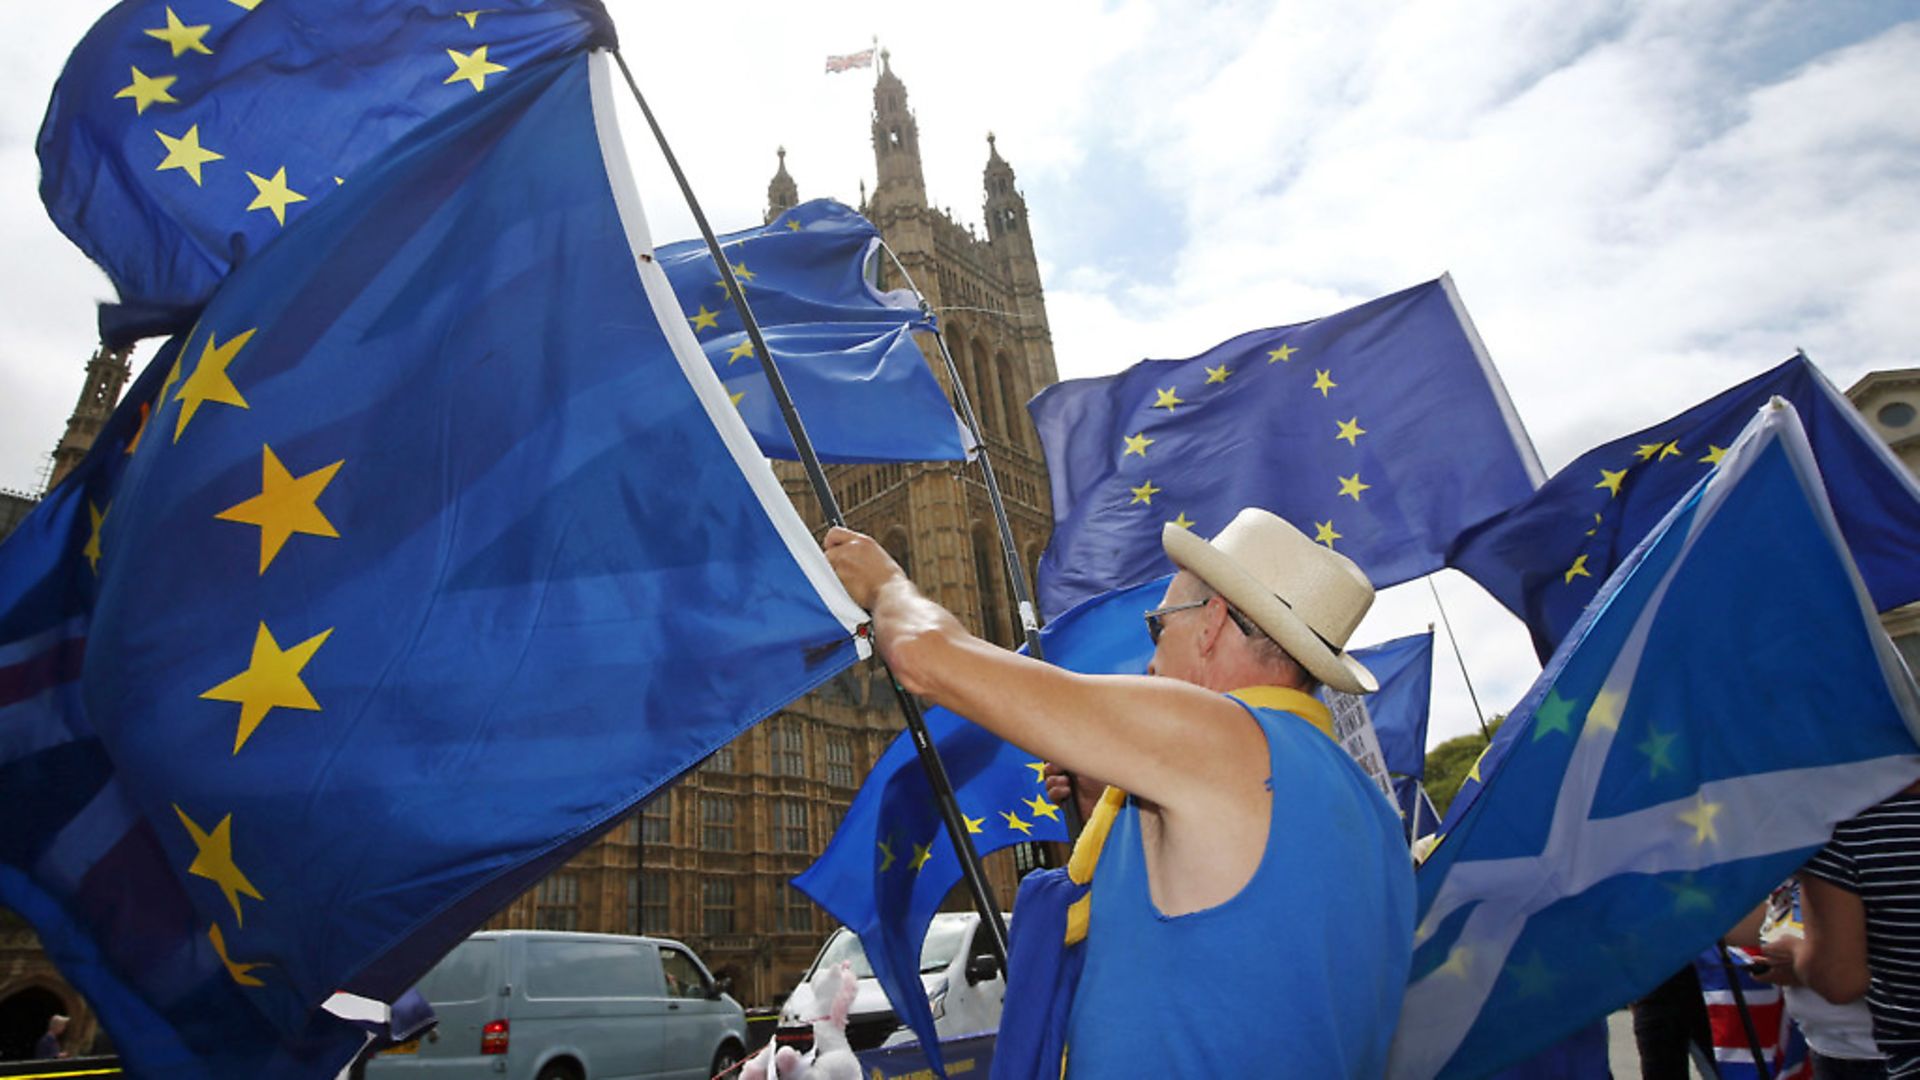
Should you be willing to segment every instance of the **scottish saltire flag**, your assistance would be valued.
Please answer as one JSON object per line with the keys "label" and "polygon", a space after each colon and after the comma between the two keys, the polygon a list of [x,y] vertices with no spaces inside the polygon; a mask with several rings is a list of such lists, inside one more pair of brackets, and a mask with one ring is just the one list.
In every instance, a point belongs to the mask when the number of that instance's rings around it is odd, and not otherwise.
{"label": "scottish saltire flag", "polygon": [[555,58],[434,119],[229,277],[175,354],[150,368],[92,456],[0,550],[0,772],[11,808],[0,860],[0,902],[25,913],[140,1075],[331,1076],[365,1035],[320,1009],[337,991],[390,1003],[458,939],[674,775],[854,660],[859,612],[844,595],[701,353],[655,260],[613,121],[605,55]]}
{"label": "scottish saltire flag", "polygon": [[1422,782],[1414,777],[1401,775],[1393,778],[1395,804],[1406,827],[1406,832],[1409,843],[1437,832],[1440,825],[1441,819]]}
{"label": "scottish saltire flag", "polygon": [[1423,779],[1432,682],[1433,633],[1429,630],[1353,651],[1354,657],[1372,671],[1379,684],[1379,691],[1361,698],[1369,714],[1387,770],[1394,775]]}
{"label": "scottish saltire flag", "polygon": [[1044,389],[1030,405],[1047,457],[1056,525],[1038,572],[1040,606],[1048,618],[1091,596],[1171,571],[1159,541],[1163,524],[1172,523],[1212,536],[1247,505],[1269,509],[1353,560],[1382,588],[1435,570],[1459,531],[1528,497],[1544,474],[1449,278],[1444,277],[1319,320],[1246,333],[1188,360],[1145,360],[1115,376],[1063,382]]}
{"label": "scottish saltire flag", "polygon": [[1852,561],[1797,414],[1784,401],[1769,405],[1725,452],[1717,470],[1693,488],[1620,566],[1498,735],[1506,757],[1469,805],[1450,814],[1445,838],[1418,874],[1420,913],[1413,968],[1389,1072],[1395,1077],[1480,1076],[1522,1059],[1649,990],[1731,926],[1826,841],[1835,825],[1904,786],[1920,771],[1916,688],[1882,630]]}
{"label": "scottish saltire flag", "polygon": [[1848,402],[1803,354],[1659,424],[1591,450],[1558,472],[1532,498],[1462,533],[1447,563],[1469,574],[1528,625],[1541,658],[1551,655],[1615,566],[1723,455],[1757,408],[1775,394],[1792,402],[1799,413],[1850,552],[1879,612],[1920,598],[1920,487]]}
{"label": "scottish saltire flag", "polygon": [[[937,1037],[918,963],[922,942],[934,913],[961,878],[961,869],[908,733],[902,732],[876,762],[824,853],[792,883],[860,936],[868,959],[900,1018],[919,1036],[938,1068]],[[1068,839],[1059,810],[1045,798],[1042,761],[946,709],[927,710],[928,729],[950,775],[975,848],[983,855],[1019,842]],[[1102,598],[1062,617],[1040,633],[1048,663],[1080,672],[1143,672],[1153,649],[1140,615],[1157,605],[1167,584],[1163,579]]]}
{"label": "scottish saltire flag", "polygon": [[445,0],[124,0],[104,15],[74,50],[54,90],[38,139],[42,197],[55,224],[108,273],[121,302],[101,310],[102,335],[111,345],[186,329],[221,279],[370,164],[386,159],[399,137],[433,114],[498,90],[540,59],[615,43],[612,25],[598,0],[502,0],[484,5]]}
{"label": "scottish saltire flag", "polygon": [[[962,426],[914,338],[915,331],[932,331],[934,323],[910,292],[883,293],[874,286],[868,267],[878,256],[881,240],[874,226],[849,207],[822,198],[788,209],[771,223],[719,238],[820,458],[843,463],[925,460],[965,460],[968,450]],[[770,457],[796,459],[792,438],[708,247],[697,239],[663,246],[658,253],[688,323],[763,451]]]}

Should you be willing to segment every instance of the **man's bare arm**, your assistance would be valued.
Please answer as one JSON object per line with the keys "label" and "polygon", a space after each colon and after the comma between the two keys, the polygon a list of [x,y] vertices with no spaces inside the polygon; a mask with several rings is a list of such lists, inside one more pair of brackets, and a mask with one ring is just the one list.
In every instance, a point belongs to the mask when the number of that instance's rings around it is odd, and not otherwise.
{"label": "man's bare arm", "polygon": [[873,613],[876,643],[905,688],[967,717],[1038,756],[1077,773],[1098,776],[1150,801],[1175,809],[1243,796],[1247,784],[1265,781],[1270,769],[1264,737],[1248,713],[1222,696],[1179,681],[1151,677],[1077,675],[1007,651],[974,637],[947,611],[920,594],[878,544],[861,534],[836,529],[826,537],[827,555],[854,598]]}

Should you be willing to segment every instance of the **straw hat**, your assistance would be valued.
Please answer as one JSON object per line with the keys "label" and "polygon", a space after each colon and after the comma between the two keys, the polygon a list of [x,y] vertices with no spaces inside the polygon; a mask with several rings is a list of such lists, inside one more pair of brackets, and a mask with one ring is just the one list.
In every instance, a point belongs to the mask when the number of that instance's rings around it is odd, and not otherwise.
{"label": "straw hat", "polygon": [[1245,508],[1210,542],[1170,523],[1163,528],[1163,547],[1176,566],[1193,574],[1251,620],[1323,684],[1350,693],[1371,693],[1379,688],[1374,676],[1345,652],[1346,642],[1373,602],[1374,588],[1352,560],[1311,540],[1284,519],[1259,508]]}

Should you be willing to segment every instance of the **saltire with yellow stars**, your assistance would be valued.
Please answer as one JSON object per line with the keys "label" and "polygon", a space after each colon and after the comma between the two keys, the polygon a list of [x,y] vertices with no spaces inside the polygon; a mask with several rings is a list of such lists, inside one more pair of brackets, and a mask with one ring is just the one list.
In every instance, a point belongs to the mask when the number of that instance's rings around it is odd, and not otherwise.
{"label": "saltire with yellow stars", "polygon": [[[768,224],[719,237],[820,459],[840,463],[966,459],[969,447],[963,427],[915,339],[915,332],[932,331],[934,322],[909,291],[879,291],[867,274],[879,257],[880,236],[873,225],[852,209],[822,198],[787,209]],[[771,458],[797,459],[791,436],[707,245],[697,240],[664,245],[658,253],[687,321],[761,448]]]}
{"label": "saltire with yellow stars", "polygon": [[1756,409],[1777,394],[1797,407],[1852,556],[1880,612],[1920,599],[1920,487],[1853,407],[1802,353],[1659,424],[1592,449],[1559,471],[1532,498],[1462,533],[1447,563],[1468,574],[1528,625],[1541,660],[1552,654],[1612,570],[1678,500],[1720,460]]}
{"label": "saltire with yellow stars", "polygon": [[[859,935],[869,961],[901,1020],[919,1036],[936,1068],[938,1039],[919,970],[920,947],[934,913],[961,879],[961,869],[908,736],[904,731],[877,760],[824,853],[792,883]],[[975,848],[982,855],[1019,842],[1067,839],[1060,810],[1045,799],[1042,761],[946,709],[927,709],[927,726],[950,775]],[[1141,615],[1159,603],[1167,581],[1158,580],[1098,598],[1057,619],[1040,632],[1047,661],[1070,670],[1094,673],[1143,673],[1153,651]]]}
{"label": "saltire with yellow stars", "polygon": [[1813,453],[1792,406],[1775,398],[1727,448],[1718,469],[1700,479],[1623,562],[1495,738],[1503,758],[1476,795],[1451,806],[1439,845],[1416,875],[1420,901],[1413,967],[1388,1075],[1399,1078],[1484,1076],[1531,1055],[1652,989],[1723,933],[1828,840],[1834,825],[1903,788],[1920,769],[1920,707],[1913,682],[1883,631],[1843,538]]}
{"label": "saltire with yellow stars", "polygon": [[1172,523],[1213,536],[1244,506],[1268,508],[1358,564],[1377,588],[1435,571],[1460,530],[1526,498],[1543,477],[1530,444],[1447,276],[1315,321],[1242,334],[1189,360],[1145,360],[1116,375],[1061,383],[1044,389],[1030,405],[1047,457],[1056,525],[1038,572],[1040,607],[1048,618],[1093,595],[1170,572],[1160,541],[1162,525]]}
{"label": "saltire with yellow stars", "polygon": [[38,137],[42,197],[55,224],[109,274],[120,302],[101,307],[101,335],[111,344],[185,331],[220,280],[369,165],[385,158],[401,135],[443,110],[497,90],[543,58],[615,44],[613,27],[599,0],[226,0],[122,0],[96,23],[72,53],[56,86]]}
{"label": "saltire with yellow stars", "polygon": [[131,1074],[175,1076],[335,1076],[365,1034],[325,1007],[337,992],[392,1003],[457,941],[677,774],[857,658],[860,612],[844,593],[698,348],[653,255],[614,123],[607,56],[557,57],[431,121],[226,279],[194,328],[144,372],[91,455],[0,550],[0,783],[13,806],[0,839],[0,902],[27,916],[68,978],[102,1015]]}

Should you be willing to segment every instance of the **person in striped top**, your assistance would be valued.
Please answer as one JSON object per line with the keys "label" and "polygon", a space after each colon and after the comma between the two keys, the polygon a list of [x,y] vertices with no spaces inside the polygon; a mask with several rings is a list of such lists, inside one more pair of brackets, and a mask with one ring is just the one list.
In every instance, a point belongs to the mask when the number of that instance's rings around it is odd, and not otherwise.
{"label": "person in striped top", "polygon": [[1893,1080],[1920,1078],[1920,784],[1919,780],[1895,796],[1838,825],[1830,842],[1801,871],[1804,938],[1781,938],[1767,948],[1775,963],[1790,964],[1794,977],[1830,1001],[1842,1004],[1865,996],[1872,1016],[1874,1040],[1886,1058],[1886,1075]]}

